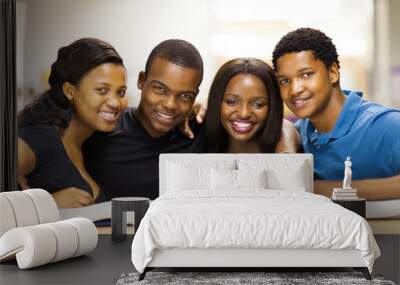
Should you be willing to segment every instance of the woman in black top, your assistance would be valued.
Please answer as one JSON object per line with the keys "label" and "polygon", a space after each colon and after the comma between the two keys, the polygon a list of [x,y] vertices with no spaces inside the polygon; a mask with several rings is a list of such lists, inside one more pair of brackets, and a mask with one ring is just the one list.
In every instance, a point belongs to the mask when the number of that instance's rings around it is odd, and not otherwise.
{"label": "woman in black top", "polygon": [[18,117],[18,166],[19,184],[22,189],[31,188],[43,188],[50,192],[60,208],[65,208],[85,206],[103,199],[99,186],[91,177],[85,167],[81,147],[86,140],[94,131],[109,132],[114,128],[121,112],[127,106],[126,91],[126,72],[122,59],[111,45],[101,40],[90,38],[83,38],[59,49],[57,58],[51,67],[51,71],[48,81],[51,88],[36,98],[32,103],[24,108]]}

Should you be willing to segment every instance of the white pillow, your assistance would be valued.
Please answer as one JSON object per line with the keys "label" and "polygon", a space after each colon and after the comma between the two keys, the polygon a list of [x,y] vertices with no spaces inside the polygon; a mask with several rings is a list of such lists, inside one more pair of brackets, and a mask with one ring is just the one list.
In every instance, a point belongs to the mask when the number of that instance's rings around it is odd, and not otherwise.
{"label": "white pillow", "polygon": [[310,174],[308,172],[307,166],[304,161],[294,161],[286,160],[270,162],[261,160],[247,161],[242,160],[238,160],[238,170],[253,170],[266,169],[267,183],[267,188],[273,190],[303,191],[307,191],[308,187],[310,183],[308,178]]}
{"label": "white pillow", "polygon": [[214,190],[222,189],[227,190],[237,190],[243,188],[266,188],[267,184],[266,173],[265,169],[259,170],[229,170],[218,169],[212,168],[211,173],[211,188]]}
{"label": "white pillow", "polygon": [[300,191],[306,192],[307,186],[307,179],[306,170],[304,162],[300,163],[294,164],[290,171],[286,170],[276,169],[272,169],[268,170],[267,174],[268,188],[270,189],[277,190]]}
{"label": "white pillow", "polygon": [[236,177],[236,179],[238,188],[267,188],[267,171],[264,169],[260,170],[236,170],[237,179]]}
{"label": "white pillow", "polygon": [[167,187],[168,191],[184,191],[190,189],[205,189],[210,188],[209,178],[207,180],[207,175],[209,172],[209,168],[205,167],[191,166],[187,167],[183,165],[172,163],[171,162],[168,171],[170,174],[168,178],[168,183]]}
{"label": "white pillow", "polygon": [[211,168],[222,169],[231,170],[235,169],[236,163],[234,160],[210,161],[199,163],[192,163],[188,160],[180,161],[179,160],[172,162],[173,161],[168,162],[167,169],[167,183],[166,187],[167,191],[181,191],[197,189],[198,190],[211,190]]}
{"label": "white pillow", "polygon": [[216,190],[220,189],[231,190],[236,190],[236,170],[225,169],[227,170],[221,169],[211,168],[211,189]]}

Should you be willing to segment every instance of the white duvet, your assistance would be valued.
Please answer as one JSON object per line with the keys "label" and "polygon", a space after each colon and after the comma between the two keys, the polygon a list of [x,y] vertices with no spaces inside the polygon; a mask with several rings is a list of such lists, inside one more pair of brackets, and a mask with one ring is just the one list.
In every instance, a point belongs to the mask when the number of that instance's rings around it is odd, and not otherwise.
{"label": "white duvet", "polygon": [[211,193],[194,191],[174,192],[167,193],[161,196],[153,202],[142,221],[134,238],[132,246],[132,261],[136,269],[141,273],[152,258],[155,249],[176,248],[269,248],[278,249],[282,248],[299,249],[359,249],[367,267],[372,271],[374,260],[381,254],[367,222],[355,213],[345,209],[322,196],[305,192],[287,191],[273,191],[262,189],[249,189],[240,191]]}

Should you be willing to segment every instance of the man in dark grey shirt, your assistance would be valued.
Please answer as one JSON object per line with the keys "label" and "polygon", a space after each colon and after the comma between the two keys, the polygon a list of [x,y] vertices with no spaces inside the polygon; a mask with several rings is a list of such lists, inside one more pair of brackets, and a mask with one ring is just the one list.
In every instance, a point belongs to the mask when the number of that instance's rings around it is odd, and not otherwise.
{"label": "man in dark grey shirt", "polygon": [[141,99],[138,108],[128,108],[122,115],[116,128],[110,133],[97,133],[87,141],[84,147],[86,165],[90,173],[103,190],[105,195],[106,199],[123,196],[139,196],[154,199],[158,196],[158,161],[160,153],[175,152],[206,152],[205,128],[195,122],[191,122],[190,126],[194,134],[194,139],[189,139],[178,130],[177,126],[183,123],[191,111],[198,92],[203,75],[203,64],[201,56],[194,46],[184,40],[167,40],[162,42],[153,49],[146,63],[145,71],[140,72],[137,84],[141,92]]}

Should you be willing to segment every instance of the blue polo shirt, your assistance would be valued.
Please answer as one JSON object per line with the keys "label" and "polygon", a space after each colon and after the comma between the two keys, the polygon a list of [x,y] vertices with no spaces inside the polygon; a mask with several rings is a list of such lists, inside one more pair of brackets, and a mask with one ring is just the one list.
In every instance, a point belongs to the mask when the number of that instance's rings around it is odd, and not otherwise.
{"label": "blue polo shirt", "polygon": [[400,174],[400,109],[388,108],[378,104],[360,99],[362,96],[362,92],[343,91],[347,96],[345,103],[341,112],[332,131],[320,134],[308,119],[303,119],[296,122],[296,125],[300,133],[302,145],[305,153],[312,153],[314,157],[314,179],[333,180],[342,180],[344,175],[344,162],[349,155],[352,161],[352,179],[381,178],[393,176]]}

